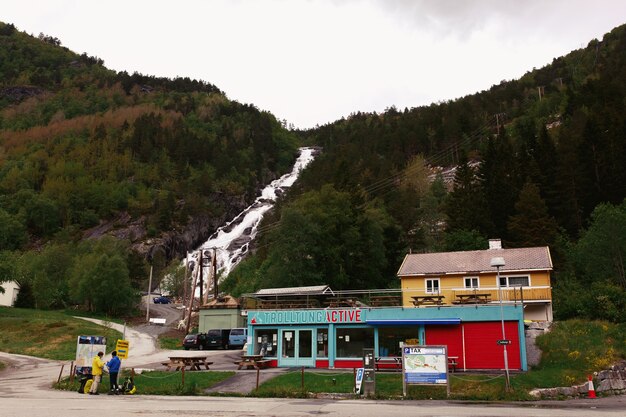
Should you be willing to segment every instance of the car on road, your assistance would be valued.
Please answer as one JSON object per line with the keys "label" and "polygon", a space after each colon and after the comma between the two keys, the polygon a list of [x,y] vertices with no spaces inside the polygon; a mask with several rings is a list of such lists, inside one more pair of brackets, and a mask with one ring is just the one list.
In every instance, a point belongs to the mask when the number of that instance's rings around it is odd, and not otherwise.
{"label": "car on road", "polygon": [[184,337],[182,344],[183,348],[186,350],[194,349],[201,350],[207,349],[208,347],[207,335],[203,333],[196,334],[189,334]]}
{"label": "car on road", "polygon": [[229,337],[229,348],[243,348],[247,340],[247,328],[234,328],[230,330]]}
{"label": "car on road", "polygon": [[229,349],[229,337],[231,329],[210,329],[207,333],[207,345],[212,348],[216,348]]}
{"label": "car on road", "polygon": [[168,297],[162,296],[158,296],[160,297],[155,297],[153,298],[153,302],[156,304],[167,304],[171,303],[171,301]]}

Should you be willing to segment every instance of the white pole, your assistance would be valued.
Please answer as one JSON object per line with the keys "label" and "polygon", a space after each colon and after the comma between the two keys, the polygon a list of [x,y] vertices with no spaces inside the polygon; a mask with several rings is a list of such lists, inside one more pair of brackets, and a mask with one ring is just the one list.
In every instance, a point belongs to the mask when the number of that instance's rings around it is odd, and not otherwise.
{"label": "white pole", "polygon": [[151,291],[151,285],[152,279],[153,267],[151,264],[150,268],[149,281],[148,291],[148,295],[146,301],[146,321],[149,322],[150,299]]}
{"label": "white pole", "polygon": [[508,360],[506,335],[505,331],[503,309],[502,294],[502,290],[500,280],[500,266],[496,266],[497,272],[497,280],[499,292],[499,300],[501,316],[502,335],[503,345],[503,349],[505,372],[505,389],[507,392],[510,391],[511,386],[508,366]]}

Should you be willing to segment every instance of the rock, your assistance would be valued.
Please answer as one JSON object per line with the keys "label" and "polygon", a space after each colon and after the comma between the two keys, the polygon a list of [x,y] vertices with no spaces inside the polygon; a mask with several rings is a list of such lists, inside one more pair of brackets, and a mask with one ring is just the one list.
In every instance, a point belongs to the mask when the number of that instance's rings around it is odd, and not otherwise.
{"label": "rock", "polygon": [[558,389],[557,387],[557,391],[560,396],[573,397],[578,395],[578,391],[576,388],[572,387],[559,387]]}
{"label": "rock", "polygon": [[601,392],[612,391],[616,390],[619,391],[626,390],[626,383],[623,379],[615,378],[608,378],[601,381],[597,389],[597,392]]}

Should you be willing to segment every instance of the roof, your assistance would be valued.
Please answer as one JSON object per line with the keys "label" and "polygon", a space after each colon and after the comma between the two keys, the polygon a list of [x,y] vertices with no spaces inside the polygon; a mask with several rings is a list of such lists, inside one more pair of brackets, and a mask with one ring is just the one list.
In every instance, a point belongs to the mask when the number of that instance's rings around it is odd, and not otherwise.
{"label": "roof", "polygon": [[416,254],[407,254],[397,273],[398,276],[432,275],[495,272],[496,268],[490,266],[490,262],[493,257],[502,257],[505,261],[505,266],[500,268],[500,272],[507,272],[541,270],[552,270],[552,262],[548,247],[534,247],[530,248],[496,249],[469,251],[447,252]]}
{"label": "roof", "polygon": [[320,285],[316,286],[296,287],[262,289],[253,294],[255,296],[270,296],[293,295],[318,295],[330,293],[332,294],[332,291],[328,285]]}

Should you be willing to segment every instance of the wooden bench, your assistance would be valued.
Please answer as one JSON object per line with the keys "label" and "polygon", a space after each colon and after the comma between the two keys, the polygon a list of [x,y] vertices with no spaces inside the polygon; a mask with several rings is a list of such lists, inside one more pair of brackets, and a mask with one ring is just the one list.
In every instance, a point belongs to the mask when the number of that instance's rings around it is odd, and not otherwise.
{"label": "wooden bench", "polygon": [[375,367],[376,371],[381,370],[381,366],[382,364],[382,369],[387,370],[402,370],[402,357],[375,357]]}
{"label": "wooden bench", "polygon": [[166,324],[166,319],[164,318],[150,318],[149,320],[149,324],[164,325]]}
{"label": "wooden bench", "polygon": [[457,362],[458,357],[453,357],[449,356],[448,359],[448,369],[452,368],[452,372],[455,372],[458,365],[458,360]]}
{"label": "wooden bench", "polygon": [[392,295],[388,296],[370,296],[370,304],[373,306],[400,306],[402,301],[400,295]]}

